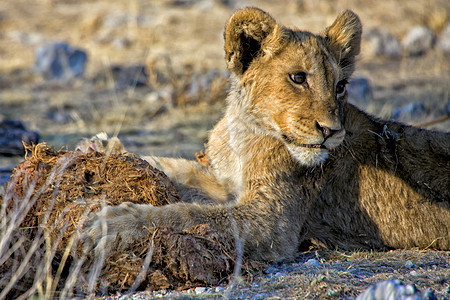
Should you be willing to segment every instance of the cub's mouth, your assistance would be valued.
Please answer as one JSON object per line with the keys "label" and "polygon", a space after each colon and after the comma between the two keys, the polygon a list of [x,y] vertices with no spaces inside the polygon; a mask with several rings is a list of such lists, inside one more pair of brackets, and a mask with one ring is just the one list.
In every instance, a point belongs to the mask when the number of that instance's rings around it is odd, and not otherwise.
{"label": "cub's mouth", "polygon": [[296,146],[313,149],[327,149],[325,145],[321,144],[309,144],[299,143],[294,139],[290,137],[285,134],[282,134],[282,136],[283,140],[290,144],[292,144]]}

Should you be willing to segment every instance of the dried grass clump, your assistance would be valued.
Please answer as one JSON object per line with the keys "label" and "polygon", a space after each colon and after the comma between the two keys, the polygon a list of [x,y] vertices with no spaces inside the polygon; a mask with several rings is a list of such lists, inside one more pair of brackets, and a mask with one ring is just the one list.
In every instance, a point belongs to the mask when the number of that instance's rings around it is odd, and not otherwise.
{"label": "dried grass clump", "polygon": [[[165,174],[151,166],[145,161],[131,154],[117,155],[106,155],[96,152],[86,154],[77,151],[73,152],[60,150],[56,151],[45,144],[39,144],[35,146],[26,146],[27,155],[26,160],[14,169],[12,177],[15,181],[14,187],[10,190],[17,199],[23,199],[27,193],[32,193],[31,198],[38,193],[38,199],[25,218],[21,226],[32,231],[27,234],[34,234],[39,225],[43,223],[46,211],[52,210],[47,223],[51,233],[52,240],[56,240],[61,231],[66,230],[58,250],[63,250],[78,224],[81,216],[85,215],[89,212],[98,210],[101,205],[117,205],[124,202],[130,202],[160,206],[180,201],[180,197],[174,185]],[[30,191],[30,187],[35,180],[34,191]],[[13,206],[21,203],[13,202]]]}
{"label": "dried grass clump", "polygon": [[26,145],[27,159],[15,168],[6,192],[0,200],[0,291],[0,297],[15,298],[19,295],[32,295],[36,293],[49,298],[57,292],[63,297],[70,297],[76,285],[79,293],[88,294],[101,291],[111,292],[142,289],[185,288],[197,285],[215,285],[228,276],[233,270],[235,251],[232,239],[212,230],[205,224],[181,231],[165,227],[148,229],[148,236],[120,252],[113,251],[102,258],[84,256],[77,238],[81,232],[90,212],[98,211],[102,205],[117,205],[126,201],[135,203],[161,206],[180,201],[179,193],[165,174],[152,167],[145,161],[130,154],[106,155],[97,152],[85,153],[60,150],[56,151],[45,144],[33,146]]}

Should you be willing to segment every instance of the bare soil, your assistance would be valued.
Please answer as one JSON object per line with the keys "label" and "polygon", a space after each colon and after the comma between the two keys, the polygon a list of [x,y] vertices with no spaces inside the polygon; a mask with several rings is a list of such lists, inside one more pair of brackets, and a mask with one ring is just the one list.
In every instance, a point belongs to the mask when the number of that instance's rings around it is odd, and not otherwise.
{"label": "bare soil", "polygon": [[[387,1],[340,0],[336,1],[292,0],[227,1],[213,0],[119,0],[109,1],[41,0],[37,1],[17,0],[0,2],[0,119],[17,119],[23,121],[29,130],[39,131],[42,140],[55,147],[73,149],[80,139],[104,131],[111,135],[118,135],[128,150],[138,155],[150,154],[193,158],[207,140],[208,131],[222,115],[228,85],[226,68],[223,57],[223,26],[235,9],[245,6],[257,6],[269,12],[281,23],[318,33],[329,25],[340,11],[347,8],[354,10],[360,17],[366,31],[373,28],[386,30],[401,40],[414,25],[427,25],[438,36],[450,19],[450,2],[445,0]],[[450,298],[450,253],[424,250],[400,250],[389,252],[365,252],[343,253],[336,251],[313,251],[298,254],[295,260],[251,268],[241,277],[233,277],[234,289],[209,287],[205,290],[143,292],[132,297],[207,298],[263,299],[272,298],[338,299],[352,298],[375,282],[392,278],[415,284],[423,291],[431,287],[439,299]],[[352,99],[354,103],[376,116],[391,118],[393,109],[409,103],[423,103],[423,113],[402,116],[400,120],[410,124],[417,124],[437,119],[448,114],[450,87],[450,59],[434,47],[423,56],[391,58],[372,56],[369,45],[365,40],[355,76],[367,78],[372,85],[372,97],[367,101]],[[87,51],[89,59],[85,75],[69,82],[47,81],[34,71],[34,51],[39,45],[61,40]],[[118,88],[111,66],[145,65],[149,76],[146,86]],[[22,161],[23,157],[0,157],[0,168],[12,168]],[[449,131],[450,121],[435,124],[426,128]],[[320,264],[314,268],[304,263],[315,258]]]}

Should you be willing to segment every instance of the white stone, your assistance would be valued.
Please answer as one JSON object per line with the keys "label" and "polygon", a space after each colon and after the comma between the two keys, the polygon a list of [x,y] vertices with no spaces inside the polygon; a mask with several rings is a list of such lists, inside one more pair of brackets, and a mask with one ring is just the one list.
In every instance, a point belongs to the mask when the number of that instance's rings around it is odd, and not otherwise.
{"label": "white stone", "polygon": [[407,55],[414,56],[422,55],[430,49],[432,48],[435,38],[434,34],[432,30],[425,26],[415,26],[410,30],[402,41],[402,45]]}

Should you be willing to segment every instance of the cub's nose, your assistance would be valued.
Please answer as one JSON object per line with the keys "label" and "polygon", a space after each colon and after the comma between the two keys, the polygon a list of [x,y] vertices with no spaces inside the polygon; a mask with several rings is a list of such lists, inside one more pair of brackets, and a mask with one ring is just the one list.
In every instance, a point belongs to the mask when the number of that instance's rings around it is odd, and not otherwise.
{"label": "cub's nose", "polygon": [[326,139],[331,136],[341,131],[342,130],[341,128],[337,129],[332,129],[326,126],[320,125],[316,120],[316,126],[317,130],[323,134],[324,139]]}

